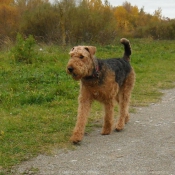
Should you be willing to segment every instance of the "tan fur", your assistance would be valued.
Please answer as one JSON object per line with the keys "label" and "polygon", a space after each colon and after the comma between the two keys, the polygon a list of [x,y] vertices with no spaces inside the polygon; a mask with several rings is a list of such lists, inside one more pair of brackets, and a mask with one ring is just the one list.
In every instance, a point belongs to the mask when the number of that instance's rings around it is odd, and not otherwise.
{"label": "tan fur", "polygon": [[[67,68],[67,73],[71,75],[76,80],[81,80],[80,87],[80,92],[78,100],[79,102],[78,112],[76,126],[75,126],[71,140],[73,143],[77,143],[82,140],[84,133],[85,127],[90,110],[92,102],[96,100],[104,104],[105,113],[103,129],[101,134],[106,135],[111,133],[113,124],[114,116],[114,108],[116,101],[118,102],[120,115],[119,119],[116,125],[116,130],[119,131],[123,129],[125,124],[129,121],[129,114],[128,110],[129,107],[130,95],[134,85],[135,78],[135,74],[133,68],[121,87],[116,83],[115,79],[115,75],[113,71],[109,69],[104,70],[106,77],[102,85],[99,85],[97,81],[85,81],[84,77],[92,75],[94,68],[94,64],[93,57],[95,53],[96,48],[92,46],[78,46],[73,48],[70,52],[71,57],[68,63]],[[74,68],[72,72],[69,71],[70,68]],[[86,50],[88,48],[89,52]],[[83,59],[80,57],[83,56]]]}

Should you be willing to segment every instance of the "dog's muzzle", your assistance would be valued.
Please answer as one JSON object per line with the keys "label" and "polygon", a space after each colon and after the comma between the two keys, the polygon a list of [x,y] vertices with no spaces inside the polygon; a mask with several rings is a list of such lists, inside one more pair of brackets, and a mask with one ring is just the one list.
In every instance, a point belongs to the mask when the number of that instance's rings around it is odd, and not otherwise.
{"label": "dog's muzzle", "polygon": [[74,68],[72,67],[68,67],[67,69],[69,73],[73,73]]}

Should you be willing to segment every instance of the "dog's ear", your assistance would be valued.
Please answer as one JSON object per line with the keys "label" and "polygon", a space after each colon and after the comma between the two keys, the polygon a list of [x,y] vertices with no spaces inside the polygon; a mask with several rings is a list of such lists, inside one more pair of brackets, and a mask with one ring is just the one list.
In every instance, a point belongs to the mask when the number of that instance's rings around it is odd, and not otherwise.
{"label": "dog's ear", "polygon": [[73,50],[74,50],[74,47],[70,50],[69,55],[71,55]]}
{"label": "dog's ear", "polygon": [[95,55],[96,51],[96,47],[92,46],[85,46],[85,48],[92,56]]}

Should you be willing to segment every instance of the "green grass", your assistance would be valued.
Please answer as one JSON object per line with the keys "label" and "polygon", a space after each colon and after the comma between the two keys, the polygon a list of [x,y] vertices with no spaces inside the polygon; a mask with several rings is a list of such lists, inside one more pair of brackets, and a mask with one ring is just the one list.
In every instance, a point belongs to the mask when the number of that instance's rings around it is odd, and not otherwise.
{"label": "green grass", "polygon": [[[70,48],[63,49],[57,46],[43,46],[42,52],[37,48],[37,55],[33,64],[15,63],[10,57],[8,52],[0,51],[0,96],[0,170],[8,168],[41,153],[48,153],[52,151],[54,147],[58,148],[70,146],[69,139],[76,120],[77,106],[77,100],[79,88],[79,83],[74,81],[66,74],[65,69],[69,57],[68,53]],[[175,58],[175,41],[163,41],[141,40],[131,39],[133,53],[131,62],[136,72],[136,82],[132,97],[131,106],[145,106],[151,103],[160,100],[161,95],[160,89],[170,88],[174,87],[175,76],[174,72]],[[103,58],[121,56],[123,53],[123,47],[117,42],[116,46],[106,46],[102,47],[98,46],[96,56]],[[94,103],[87,130],[94,126],[93,121],[102,118],[101,105]]]}

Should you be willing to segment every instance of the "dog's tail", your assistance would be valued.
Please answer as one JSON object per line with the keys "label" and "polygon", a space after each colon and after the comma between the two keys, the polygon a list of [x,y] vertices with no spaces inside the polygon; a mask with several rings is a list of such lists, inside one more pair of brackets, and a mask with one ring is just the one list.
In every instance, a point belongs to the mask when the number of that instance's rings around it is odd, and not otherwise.
{"label": "dog's tail", "polygon": [[123,59],[126,59],[124,60],[130,61],[131,49],[130,43],[129,40],[125,39],[127,38],[123,38],[119,41],[124,45],[124,52]]}

